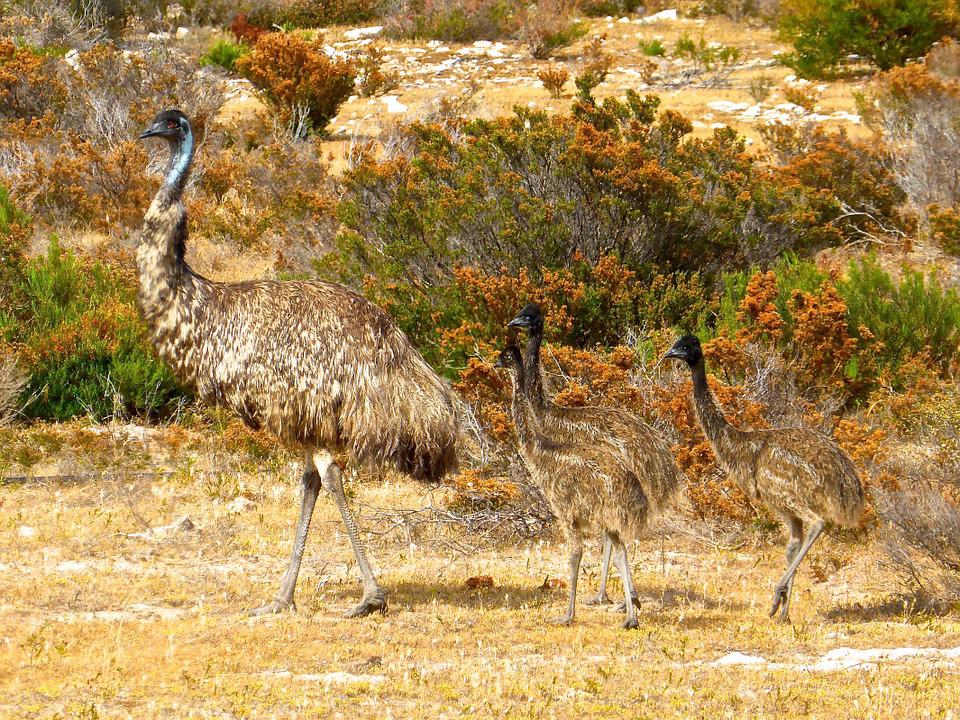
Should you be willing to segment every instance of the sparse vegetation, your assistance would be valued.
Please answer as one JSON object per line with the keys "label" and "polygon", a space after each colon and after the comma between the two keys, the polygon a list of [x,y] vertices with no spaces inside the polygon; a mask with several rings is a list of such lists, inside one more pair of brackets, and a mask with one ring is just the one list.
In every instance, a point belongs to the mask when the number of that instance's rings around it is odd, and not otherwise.
{"label": "sparse vegetation", "polygon": [[210,47],[210,49],[201,58],[200,62],[201,66],[210,65],[215,65],[223,68],[229,71],[234,71],[237,60],[248,50],[242,43],[234,43],[227,40],[220,40]]}
{"label": "sparse vegetation", "polygon": [[783,61],[804,77],[825,77],[838,70],[850,54],[855,54],[882,70],[904,65],[908,60],[922,57],[937,40],[952,33],[957,27],[957,9],[952,0],[871,0],[859,3],[849,3],[842,0],[786,0],[781,4],[780,29],[782,37],[793,44],[794,52],[784,56]]}
{"label": "sparse vegetation", "polygon": [[553,99],[561,99],[563,88],[569,78],[569,72],[563,66],[554,66],[542,70],[538,72],[538,77],[550,94]]}
{"label": "sparse vegetation", "polygon": [[[955,713],[956,683],[947,659],[870,659],[878,673],[826,670],[819,661],[850,647],[952,647],[957,633],[957,452],[960,301],[951,255],[960,255],[960,190],[957,185],[960,49],[939,37],[924,61],[846,80],[896,57],[920,58],[915,40],[956,17],[952,3],[859,3],[783,3],[820,18],[823,34],[808,58],[800,34],[790,60],[829,76],[823,97],[776,65],[770,2],[650,3],[459,0],[401,2],[257,0],[239,7],[219,0],[153,4],[55,1],[6,4],[0,11],[0,477],[0,503],[8,532],[0,534],[0,664],[0,715],[159,717],[184,713],[242,716],[554,713],[557,717],[618,718],[648,704],[667,716],[839,716],[867,707],[879,718]],[[463,470],[437,489],[361,472],[345,479],[361,518],[395,612],[370,624],[343,624],[335,618],[354,594],[349,548],[332,528],[336,509],[319,504],[298,614],[253,624],[241,613],[272,587],[288,547],[297,455],[220,409],[193,405],[153,355],[136,312],[133,250],[164,157],[135,139],[159,108],[184,108],[202,147],[188,189],[191,265],[215,279],[330,277],[350,284],[389,311],[464,402]],[[505,379],[491,366],[509,318],[529,299],[546,310],[545,383],[559,404],[615,406],[635,411],[667,436],[690,482],[653,537],[636,548],[642,642],[627,643],[626,666],[599,660],[624,643],[601,610],[583,610],[586,632],[532,628],[530,616],[562,603],[564,566],[550,514],[517,461]],[[719,471],[688,403],[688,377],[657,362],[676,336],[691,330],[703,338],[717,403],[740,428],[806,424],[833,435],[852,457],[870,494],[861,529],[828,537],[803,565],[805,601],[788,632],[773,631],[762,616],[763,582],[784,562],[776,524]],[[778,662],[761,671],[711,663],[734,649]],[[619,22],[624,13],[679,9],[679,21]],[[542,687],[515,672],[517,647],[533,673],[556,678]],[[586,553],[585,586],[594,584],[599,545]],[[827,130],[783,99],[830,117]],[[331,23],[384,25],[352,33]],[[841,30],[850,12],[868,20]],[[230,30],[230,41],[200,23]]]}

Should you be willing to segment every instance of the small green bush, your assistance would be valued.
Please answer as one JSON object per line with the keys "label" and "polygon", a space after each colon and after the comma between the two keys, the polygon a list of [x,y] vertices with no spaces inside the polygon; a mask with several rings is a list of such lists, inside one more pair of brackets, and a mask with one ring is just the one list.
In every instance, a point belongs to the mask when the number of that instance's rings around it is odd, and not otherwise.
{"label": "small green bush", "polygon": [[220,40],[210,47],[208,51],[200,58],[200,66],[216,65],[230,71],[234,71],[237,60],[249,50],[245,45],[224,40]]}
{"label": "small green bush", "polygon": [[858,2],[843,0],[789,0],[782,3],[779,28],[782,38],[793,45],[795,50],[780,59],[803,77],[814,78],[830,76],[843,64],[849,54],[857,54],[883,71],[905,63],[910,59],[923,56],[938,39],[956,30],[955,9],[953,0],[865,0]]}
{"label": "small green bush", "polygon": [[162,418],[177,409],[186,397],[165,365],[153,354],[135,306],[135,281],[105,263],[84,263],[52,239],[47,255],[26,262],[22,290],[25,305],[14,320],[0,327],[4,339],[18,347],[22,365],[29,376],[25,397],[33,399],[24,410],[25,416],[53,420],[64,420],[86,415],[98,421],[118,417],[135,417],[143,420]]}
{"label": "small green bush", "polygon": [[666,49],[661,40],[657,39],[645,40],[639,40],[639,48],[645,55],[653,57],[662,56],[666,55]]}
{"label": "small green bush", "polygon": [[0,324],[4,315],[12,312],[18,306],[20,299],[20,285],[23,276],[24,258],[24,248],[30,228],[30,218],[20,211],[11,201],[7,188],[0,184]]}
{"label": "small green bush", "polygon": [[839,282],[838,287],[847,304],[851,331],[855,336],[862,335],[861,327],[869,331],[872,362],[882,369],[896,370],[908,359],[926,351],[945,372],[957,357],[960,350],[960,296],[955,289],[944,289],[935,275],[924,276],[921,272],[904,269],[901,280],[897,282],[872,258],[850,264],[848,278]]}

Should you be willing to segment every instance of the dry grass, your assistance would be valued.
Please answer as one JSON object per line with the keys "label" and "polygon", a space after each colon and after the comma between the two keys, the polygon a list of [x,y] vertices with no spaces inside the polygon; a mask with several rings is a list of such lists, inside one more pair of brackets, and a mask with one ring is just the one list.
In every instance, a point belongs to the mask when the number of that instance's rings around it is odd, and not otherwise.
{"label": "dry grass", "polygon": [[[614,611],[580,606],[576,625],[561,629],[544,623],[563,609],[564,589],[541,590],[545,578],[564,577],[563,545],[555,539],[483,546],[465,555],[450,548],[477,544],[453,527],[400,527],[375,510],[441,503],[444,493],[403,481],[352,482],[349,487],[371,537],[370,549],[391,603],[389,615],[361,620],[341,619],[361,590],[348,545],[332,502],[320,502],[299,586],[299,614],[254,620],[244,612],[273,594],[286,563],[296,506],[295,457],[179,430],[114,429],[109,433],[73,426],[2,431],[8,452],[27,445],[42,455],[33,471],[87,470],[95,456],[110,473],[159,469],[173,473],[157,478],[133,474],[88,483],[36,483],[0,487],[0,598],[0,717],[372,717],[854,717],[948,717],[960,689],[960,657],[913,657],[842,670],[815,663],[837,647],[884,648],[904,646],[950,648],[960,645],[960,617],[908,609],[890,593],[891,578],[878,569],[879,550],[829,538],[815,549],[798,577],[793,626],[774,625],[765,616],[770,589],[782,566],[781,538],[749,532],[738,550],[713,549],[680,537],[652,537],[634,549],[636,582],[644,598],[639,632],[622,632]],[[709,664],[734,651],[760,656],[778,665],[729,667]],[[597,551],[586,562],[580,597],[596,591]],[[491,575],[495,587],[467,590],[468,577]],[[7,457],[7,474],[23,471]],[[179,527],[187,515],[195,528]]]}

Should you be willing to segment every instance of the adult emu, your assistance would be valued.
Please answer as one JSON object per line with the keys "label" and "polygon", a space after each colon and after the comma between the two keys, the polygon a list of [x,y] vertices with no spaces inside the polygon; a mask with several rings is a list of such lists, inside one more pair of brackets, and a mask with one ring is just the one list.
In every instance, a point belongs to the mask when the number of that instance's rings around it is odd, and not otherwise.
{"label": "adult emu", "polygon": [[164,181],[146,214],[137,255],[140,309],[157,350],[181,382],[193,388],[201,399],[230,407],[252,428],[268,430],[286,443],[303,448],[305,455],[301,512],[289,566],[275,600],[251,612],[258,615],[294,608],[294,591],[313,510],[321,486],[331,494],[343,519],[364,583],[363,599],[346,615],[352,617],[386,610],[387,604],[368,561],[344,493],[340,469],[333,455],[343,451],[358,462],[392,466],[420,480],[435,481],[456,465],[455,442],[457,431],[452,394],[384,311],[342,285],[317,281],[217,283],[196,274],[184,260],[188,221],[181,199],[196,144],[187,117],[177,109],[160,113],[140,138],[162,137],[169,143],[170,157]]}
{"label": "adult emu", "polygon": [[[732,477],[751,500],[762,503],[779,515],[791,532],[787,551],[787,570],[775,587],[770,616],[779,613],[779,620],[787,621],[795,573],[801,561],[822,532],[827,521],[846,527],[856,526],[864,504],[863,489],[851,459],[828,437],[809,429],[768,429],[742,431],[729,424],[715,403],[708,386],[703,353],[697,336],[688,335],[679,339],[664,356],[685,361],[692,373],[694,407],[704,433],[713,448],[720,466]],[[803,534],[804,523],[809,527],[805,540]]]}
{"label": "adult emu", "polygon": [[563,528],[570,548],[567,613],[556,621],[566,626],[574,621],[577,582],[585,537],[599,532],[609,539],[624,588],[626,618],[623,628],[637,628],[638,622],[633,600],[635,593],[625,544],[640,536],[646,526],[648,501],[636,476],[624,462],[622,455],[603,444],[584,443],[578,439],[549,437],[537,423],[525,389],[524,366],[520,350],[511,337],[496,363],[510,371],[512,380],[512,413],[522,458],[535,483],[541,487],[549,505]]}
{"label": "adult emu", "polygon": [[[685,479],[666,440],[637,415],[619,408],[601,407],[566,407],[555,404],[544,392],[540,357],[546,319],[536,303],[528,303],[507,326],[511,328],[523,328],[528,334],[527,350],[523,357],[526,394],[537,420],[544,432],[552,437],[562,437],[572,442],[605,444],[611,451],[621,454],[624,462],[632,468],[643,489],[645,502],[636,512],[662,511]],[[610,538],[604,537],[599,593],[586,604],[604,604],[610,602],[606,589],[611,549]]]}

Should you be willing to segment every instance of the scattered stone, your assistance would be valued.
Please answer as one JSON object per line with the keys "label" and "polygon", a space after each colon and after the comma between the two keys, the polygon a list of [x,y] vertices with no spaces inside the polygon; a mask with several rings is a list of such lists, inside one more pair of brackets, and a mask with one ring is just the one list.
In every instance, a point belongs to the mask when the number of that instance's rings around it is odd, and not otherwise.
{"label": "scattered stone", "polygon": [[366,37],[371,37],[379,35],[383,31],[383,26],[370,26],[368,27],[351,29],[343,33],[344,37],[353,40],[360,39]]}
{"label": "scattered stone", "polygon": [[[241,495],[236,497],[227,505],[227,509],[229,512],[238,514],[254,508],[255,507],[255,503],[249,499]],[[189,523],[189,518],[186,519]]]}
{"label": "scattered stone", "polygon": [[18,526],[18,535],[19,537],[27,539],[35,537],[37,533],[36,529],[32,527],[24,525]]}
{"label": "scattered stone", "polygon": [[644,17],[640,19],[640,22],[647,24],[663,21],[676,21],[678,18],[678,13],[676,9],[668,9]]}
{"label": "scattered stone", "polygon": [[397,96],[390,95],[381,97],[383,102],[387,107],[387,113],[402,113],[407,112],[408,106],[398,101]]}
{"label": "scattered stone", "polygon": [[764,657],[750,655],[739,652],[732,652],[710,663],[711,666],[732,666],[755,665],[767,665],[768,661]]}

